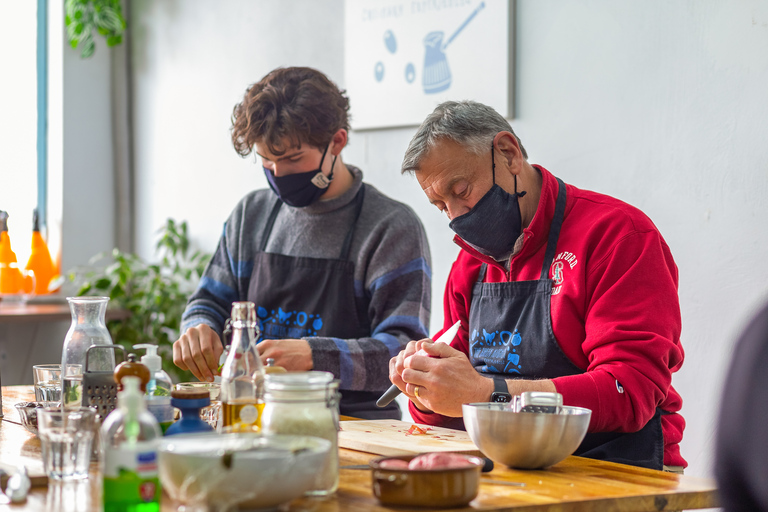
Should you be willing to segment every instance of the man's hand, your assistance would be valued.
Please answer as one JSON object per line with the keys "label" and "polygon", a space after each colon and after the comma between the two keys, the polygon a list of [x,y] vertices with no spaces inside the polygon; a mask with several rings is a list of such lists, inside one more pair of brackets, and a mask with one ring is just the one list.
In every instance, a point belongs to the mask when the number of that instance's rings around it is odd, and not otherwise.
{"label": "man's hand", "polygon": [[389,377],[391,382],[404,394],[411,400],[418,409],[429,413],[429,409],[415,396],[415,385],[406,383],[402,378],[402,374],[405,369],[405,361],[419,351],[423,343],[433,343],[429,338],[416,341],[410,341],[405,348],[396,356],[390,360],[389,369]]}
{"label": "man's hand", "polygon": [[313,369],[312,352],[308,341],[301,339],[265,339],[256,346],[264,364],[268,358],[274,359],[274,364],[284,368],[288,371],[308,371]]}
{"label": "man's hand", "polygon": [[[398,372],[399,382],[404,384],[410,399],[415,395],[415,389],[418,385],[418,399],[422,410],[427,409],[446,416],[459,417],[463,414],[461,404],[466,403],[487,401],[493,390],[493,382],[477,373],[465,354],[443,343],[435,343],[430,340],[421,340],[414,345],[416,349],[410,354],[405,353],[410,345],[402,353],[402,371]],[[423,353],[415,353],[421,349]],[[418,403],[414,401],[418,408]]]}
{"label": "man's hand", "polygon": [[173,358],[174,364],[183,370],[190,370],[198,380],[211,382],[217,371],[219,359],[223,351],[223,346],[217,333],[209,325],[201,324],[187,330],[173,345]]}

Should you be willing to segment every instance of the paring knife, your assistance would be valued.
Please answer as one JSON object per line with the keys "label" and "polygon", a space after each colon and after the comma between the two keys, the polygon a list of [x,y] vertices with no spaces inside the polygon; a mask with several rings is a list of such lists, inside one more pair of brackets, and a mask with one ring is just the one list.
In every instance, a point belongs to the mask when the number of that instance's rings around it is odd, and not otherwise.
{"label": "paring knife", "polygon": [[[375,404],[379,407],[384,407],[390,404],[401,392],[398,387],[393,384],[378,400]],[[434,340],[435,343],[444,343],[449,344],[453,340],[457,333],[462,322],[459,320],[441,335],[438,339]]]}

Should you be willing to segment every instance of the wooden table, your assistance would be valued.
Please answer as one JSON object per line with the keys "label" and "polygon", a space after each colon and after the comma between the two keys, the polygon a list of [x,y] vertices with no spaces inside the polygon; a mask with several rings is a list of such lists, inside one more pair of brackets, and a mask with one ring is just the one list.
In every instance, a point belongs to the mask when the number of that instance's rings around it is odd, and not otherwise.
{"label": "wooden table", "polygon": [[[718,507],[714,480],[672,474],[572,456],[548,470],[534,471],[511,470],[498,467],[482,477],[479,495],[466,510],[529,512],[536,511],[617,511],[621,512],[675,510]],[[101,483],[96,464],[92,464],[91,479],[77,483],[52,483],[47,487],[33,487],[26,504],[9,506],[13,510],[51,510],[94,511],[101,510]],[[325,499],[303,498],[290,503],[289,511],[310,510],[317,512],[359,511],[366,512],[394,510],[380,506],[372,493],[370,472],[366,470],[341,469],[339,489],[335,496]],[[5,419],[0,426],[0,460],[7,464],[40,464],[40,441],[13,421],[19,420],[13,403],[30,399],[33,389],[29,386],[11,386],[2,389]],[[340,455],[341,465],[366,464],[374,455],[342,448]],[[174,511],[178,507],[169,497],[163,496],[162,511]],[[514,487],[495,482],[524,482],[526,487]]]}

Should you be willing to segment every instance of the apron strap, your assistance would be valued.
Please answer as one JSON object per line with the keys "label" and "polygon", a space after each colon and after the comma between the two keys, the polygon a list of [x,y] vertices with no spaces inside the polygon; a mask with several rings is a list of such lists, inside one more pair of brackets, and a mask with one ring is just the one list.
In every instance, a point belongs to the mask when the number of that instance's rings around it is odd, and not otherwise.
{"label": "apron strap", "polygon": [[476,283],[483,283],[487,270],[487,263],[482,263],[478,276]]}
{"label": "apron strap", "polygon": [[566,190],[564,182],[560,179],[556,178],[559,185],[557,198],[554,216],[551,225],[540,279],[544,280],[548,278],[548,272],[555,255],[557,243],[564,218],[564,214],[566,203]]}
{"label": "apron strap", "polygon": [[260,252],[265,252],[266,247],[267,243],[272,231],[275,220],[282,205],[283,201],[278,197],[277,200],[273,207],[263,232],[261,244],[260,248]]}
{"label": "apron strap", "polygon": [[349,230],[345,238],[340,254],[339,259],[344,261],[348,260],[353,236],[356,224],[359,218],[362,209],[365,192],[365,185],[363,182],[356,196],[356,202],[354,218]]}

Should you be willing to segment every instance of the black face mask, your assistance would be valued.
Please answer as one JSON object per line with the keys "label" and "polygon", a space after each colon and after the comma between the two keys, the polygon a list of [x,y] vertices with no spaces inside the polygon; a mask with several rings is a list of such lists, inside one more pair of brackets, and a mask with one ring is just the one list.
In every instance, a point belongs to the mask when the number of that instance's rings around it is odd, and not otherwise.
{"label": "black face mask", "polygon": [[452,230],[464,240],[477,248],[482,252],[498,260],[508,257],[513,252],[514,244],[522,232],[521,212],[517,198],[524,196],[526,192],[517,192],[517,181],[515,175],[515,194],[510,194],[495,183],[495,167],[494,152],[492,143],[492,162],[493,186],[475,205],[469,212],[452,220],[449,225]]}
{"label": "black face mask", "polygon": [[306,172],[291,174],[279,177],[275,176],[273,172],[264,167],[264,171],[271,188],[282,201],[291,206],[296,207],[305,207],[315,202],[325,193],[333,178],[333,169],[337,157],[335,156],[333,160],[330,174],[327,178],[322,172],[322,165],[329,146],[327,146],[322,156],[320,164],[318,169]]}

